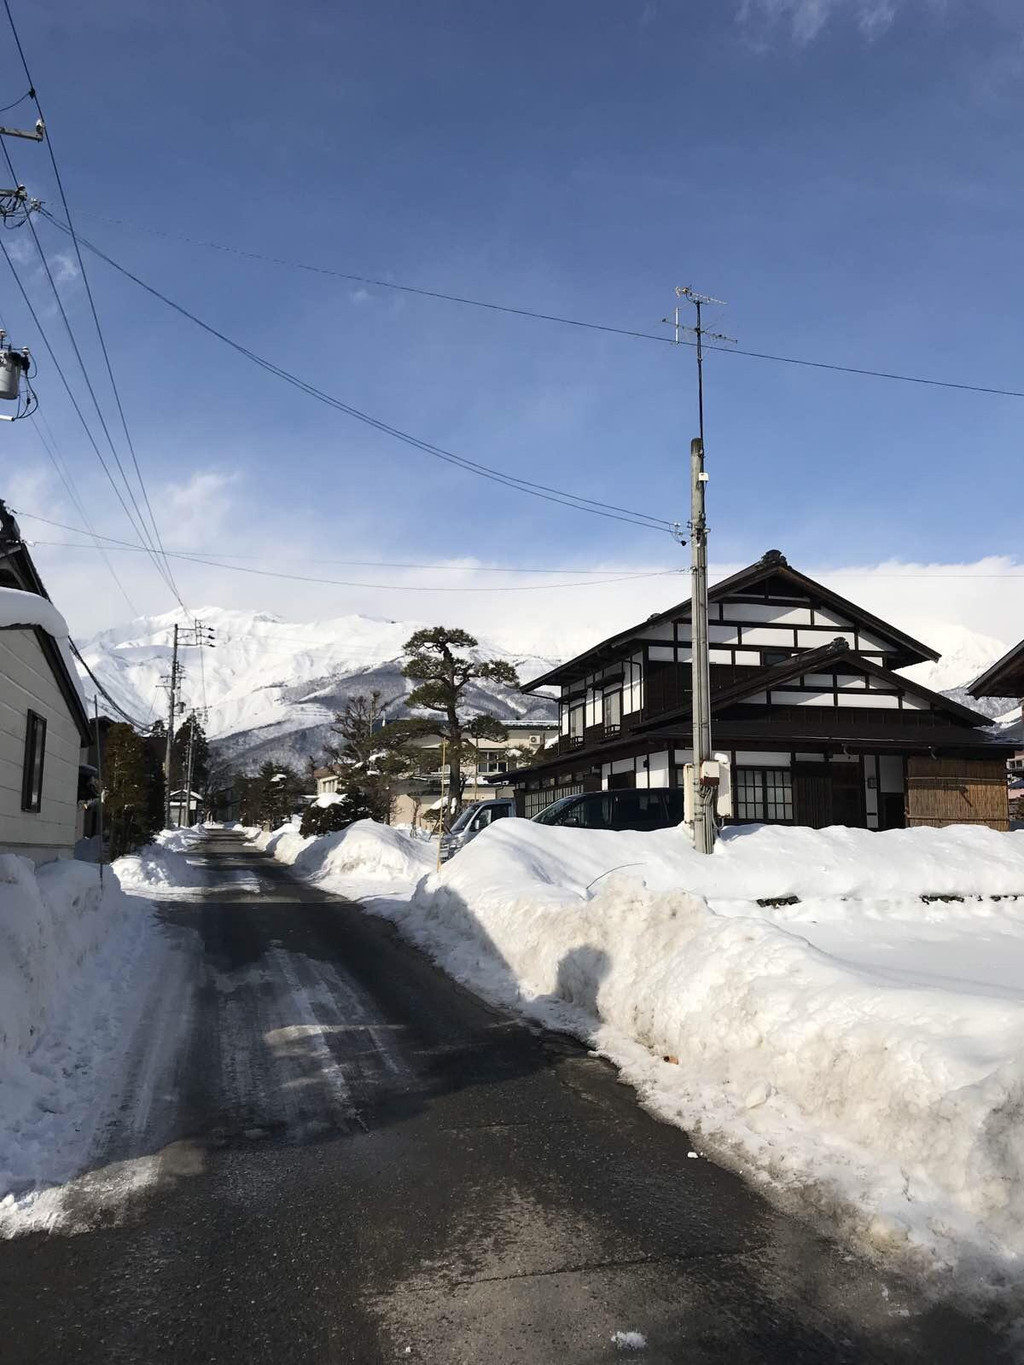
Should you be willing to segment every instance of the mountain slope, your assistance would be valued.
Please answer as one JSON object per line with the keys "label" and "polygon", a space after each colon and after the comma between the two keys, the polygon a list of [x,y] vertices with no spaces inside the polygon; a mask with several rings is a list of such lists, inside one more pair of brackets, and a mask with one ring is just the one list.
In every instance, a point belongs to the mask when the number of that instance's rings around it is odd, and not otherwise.
{"label": "mountain slope", "polygon": [[[181,692],[186,709],[208,707],[207,729],[217,756],[250,772],[265,760],[297,762],[320,757],[330,722],[350,696],[376,690],[391,704],[390,715],[401,714],[410,685],[401,675],[403,645],[420,623],[386,621],[353,615],[320,622],[291,623],[272,615],[206,607],[194,615],[215,632],[214,648],[180,647],[185,672]],[[158,617],[143,617],[100,633],[82,647],[83,658],[118,705],[143,723],[166,715],[167,693],[162,684],[171,669],[173,626],[180,616],[172,612]],[[486,711],[505,722],[551,721],[557,715],[551,699],[526,697],[516,690],[488,684],[466,690],[470,711]],[[524,680],[553,667],[554,660],[530,657],[514,659]],[[482,659],[511,659],[507,653],[483,642],[475,653]]]}

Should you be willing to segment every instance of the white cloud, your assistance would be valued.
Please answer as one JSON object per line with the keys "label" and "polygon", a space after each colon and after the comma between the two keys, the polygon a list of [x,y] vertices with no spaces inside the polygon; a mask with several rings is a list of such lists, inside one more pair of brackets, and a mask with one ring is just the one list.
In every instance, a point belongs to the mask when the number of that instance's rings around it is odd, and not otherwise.
{"label": "white cloud", "polygon": [[896,18],[897,0],[742,0],[738,13],[739,22],[746,27],[763,31],[781,25],[788,27],[792,39],[799,45],[806,45],[813,41],[831,20],[843,16],[850,16],[866,39],[873,40],[888,30]]}
{"label": "white cloud", "polygon": [[80,270],[74,258],[68,253],[58,252],[53,255],[50,260],[51,273],[57,286],[71,283],[79,278]]}
{"label": "white cloud", "polygon": [[211,470],[193,473],[185,482],[167,484],[160,488],[154,503],[154,510],[164,543],[183,549],[200,549],[215,544],[227,522],[232,510],[233,500],[230,490],[239,483],[238,473]]}

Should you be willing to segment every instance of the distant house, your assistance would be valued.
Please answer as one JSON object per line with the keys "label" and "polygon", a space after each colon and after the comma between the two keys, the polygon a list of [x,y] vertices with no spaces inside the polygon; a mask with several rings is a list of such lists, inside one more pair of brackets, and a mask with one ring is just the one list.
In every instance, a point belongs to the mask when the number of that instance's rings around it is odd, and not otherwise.
{"label": "distant house", "polygon": [[[1016,740],[1018,748],[1009,760],[1008,767],[1012,775],[1024,775],[1024,642],[1023,640],[980,676],[967,690],[970,695],[977,698],[988,697],[1013,697],[1021,700],[1022,712],[1021,721],[1010,734],[1010,738]],[[1018,809],[1022,798],[1019,790],[1015,794]]]}
{"label": "distant house", "polygon": [[[548,722],[507,724],[507,739],[482,741],[462,769],[467,780],[464,796],[466,802],[512,795],[512,788],[502,781],[502,775],[522,763],[523,757],[541,754],[546,744],[557,738],[558,726]],[[435,732],[415,736],[411,742],[423,755],[417,776],[394,782],[392,823],[432,827],[436,822],[442,795],[441,736]],[[339,784],[338,769],[331,764],[314,770],[318,796],[336,792]]]}
{"label": "distant house", "polygon": [[170,803],[171,825],[177,827],[190,827],[197,823],[201,817],[202,812],[203,798],[202,794],[182,788],[172,791],[170,795]]}
{"label": "distant house", "polygon": [[[835,824],[882,830],[907,825],[982,824],[1001,830],[1009,827],[1004,765],[1013,748],[991,731],[989,719],[908,679],[895,670],[938,658],[936,652],[791,567],[779,551],[769,551],[761,560],[711,588],[708,596],[713,747],[728,756],[732,770],[735,821],[824,826]],[[527,684],[525,691],[554,686],[560,691],[560,731],[557,747],[510,775],[520,813],[531,816],[558,797],[590,790],[679,786],[691,757],[691,619],[689,600],[596,644],[592,648]]]}
{"label": "distant house", "polygon": [[67,625],[50,601],[13,518],[0,501],[0,852],[21,854],[41,863],[70,855],[83,830],[83,758],[91,739],[89,722],[70,652]]}
{"label": "distant house", "polygon": [[[557,740],[558,726],[551,722],[507,723],[507,738],[503,740],[482,740],[462,769],[467,782],[464,791],[464,803],[513,795],[513,788],[503,780],[503,775],[542,753],[548,742]],[[392,823],[411,824],[432,829],[436,824],[442,803],[442,776],[447,786],[447,772],[442,774],[440,734],[427,734],[418,737],[413,743],[423,751],[422,770],[418,776],[396,784]]]}

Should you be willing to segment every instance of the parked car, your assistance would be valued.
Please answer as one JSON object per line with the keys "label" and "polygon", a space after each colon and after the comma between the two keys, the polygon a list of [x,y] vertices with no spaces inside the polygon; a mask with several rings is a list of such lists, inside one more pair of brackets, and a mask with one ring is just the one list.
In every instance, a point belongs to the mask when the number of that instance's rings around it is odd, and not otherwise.
{"label": "parked car", "polygon": [[441,837],[441,859],[445,860],[461,849],[483,829],[498,819],[515,816],[515,805],[512,799],[501,798],[472,803],[463,810],[453,823],[450,831]]}
{"label": "parked car", "polygon": [[543,824],[596,829],[648,831],[678,825],[684,820],[684,794],[682,788],[648,788],[615,790],[578,794],[557,800],[533,817],[534,822]]}

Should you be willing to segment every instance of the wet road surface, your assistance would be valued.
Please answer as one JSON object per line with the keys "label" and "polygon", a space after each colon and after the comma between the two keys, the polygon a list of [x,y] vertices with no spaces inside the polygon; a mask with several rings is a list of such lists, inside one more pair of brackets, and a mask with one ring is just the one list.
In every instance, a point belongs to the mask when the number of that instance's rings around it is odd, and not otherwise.
{"label": "wet road surface", "polygon": [[[139,1079],[89,1178],[66,1192],[67,1216],[51,1233],[34,1232],[0,1244],[0,1361],[20,1362],[391,1362],[570,1365],[627,1359],[649,1362],[981,1362],[1009,1358],[993,1335],[946,1307],[923,1308],[906,1290],[769,1206],[737,1177],[706,1161],[689,1159],[687,1135],[646,1115],[609,1067],[577,1044],[495,1012],[456,986],[381,921],[293,879],[285,868],[228,833],[215,833],[200,860],[210,869],[211,890],[160,909],[166,920],[195,930],[190,987],[154,1004],[151,1038],[132,1061]],[[647,1339],[635,1354],[617,1332]]]}

